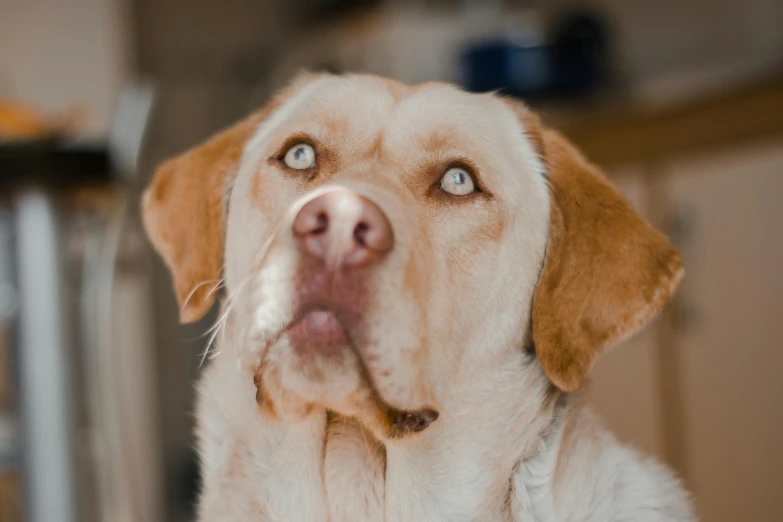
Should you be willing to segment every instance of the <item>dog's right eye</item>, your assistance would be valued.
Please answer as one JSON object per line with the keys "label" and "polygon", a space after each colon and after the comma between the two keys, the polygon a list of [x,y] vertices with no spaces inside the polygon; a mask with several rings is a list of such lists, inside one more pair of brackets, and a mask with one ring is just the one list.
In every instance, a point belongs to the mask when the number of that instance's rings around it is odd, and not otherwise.
{"label": "dog's right eye", "polygon": [[316,156],[314,148],[310,145],[306,143],[301,143],[293,145],[285,154],[283,161],[287,167],[297,170],[306,170],[312,168],[315,164]]}
{"label": "dog's right eye", "polygon": [[475,192],[476,188],[472,177],[465,169],[458,167],[454,167],[447,170],[441,179],[440,185],[442,190],[450,194],[457,196],[464,196]]}

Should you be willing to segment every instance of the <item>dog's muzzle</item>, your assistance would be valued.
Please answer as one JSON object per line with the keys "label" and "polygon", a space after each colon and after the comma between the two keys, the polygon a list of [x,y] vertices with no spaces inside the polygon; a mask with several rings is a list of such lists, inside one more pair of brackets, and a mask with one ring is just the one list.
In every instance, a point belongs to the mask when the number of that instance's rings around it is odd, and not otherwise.
{"label": "dog's muzzle", "polygon": [[344,188],[339,188],[318,195],[305,203],[295,216],[291,228],[299,251],[299,265],[297,273],[295,320],[288,332],[292,344],[301,355],[317,353],[323,355],[337,354],[344,346],[358,343],[364,329],[366,299],[373,276],[374,267],[387,256],[394,246],[394,235],[388,218],[376,204],[366,197]]}

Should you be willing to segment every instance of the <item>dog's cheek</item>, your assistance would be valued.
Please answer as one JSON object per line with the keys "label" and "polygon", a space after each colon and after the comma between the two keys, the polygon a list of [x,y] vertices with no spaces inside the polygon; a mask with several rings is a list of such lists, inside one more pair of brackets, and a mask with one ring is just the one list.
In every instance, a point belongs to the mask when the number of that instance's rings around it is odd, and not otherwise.
{"label": "dog's cheek", "polygon": [[256,388],[256,402],[262,414],[275,418],[279,418],[273,401],[272,401],[271,396],[265,386],[262,372],[259,368],[254,375],[254,384]]}
{"label": "dog's cheek", "polygon": [[485,236],[482,229],[470,229],[468,236],[446,247],[447,254],[442,264],[445,273],[440,277],[444,282],[442,286],[444,295],[443,304],[446,308],[445,317],[451,318],[448,325],[456,339],[466,339],[476,333],[486,316],[496,311],[490,308],[498,293],[498,280],[503,276],[504,266],[500,258],[501,250],[498,240],[493,236]]}
{"label": "dog's cheek", "polygon": [[425,376],[422,371],[426,368],[426,352],[428,344],[420,315],[412,300],[410,294],[399,288],[395,293],[388,292],[384,295],[393,295],[395,299],[389,299],[382,308],[376,308],[368,318],[368,323],[372,325],[368,344],[359,347],[370,380],[382,398],[392,405],[405,410],[419,408],[427,405],[428,396]]}
{"label": "dog's cheek", "polygon": [[258,369],[254,378],[256,385],[256,399],[262,412],[273,415],[275,418],[289,422],[296,422],[308,416],[313,411],[313,406],[285,384],[290,378],[290,368],[286,367],[285,351],[279,343],[270,348],[264,362]]}
{"label": "dog's cheek", "polygon": [[269,243],[273,240],[279,242],[291,234],[291,207],[300,195],[300,190],[294,182],[282,178],[278,172],[274,172],[269,166],[253,169],[247,168],[238,173],[232,188],[228,206],[227,234],[225,257],[225,269],[227,282],[239,284],[253,272],[260,269],[265,256],[274,246]]}

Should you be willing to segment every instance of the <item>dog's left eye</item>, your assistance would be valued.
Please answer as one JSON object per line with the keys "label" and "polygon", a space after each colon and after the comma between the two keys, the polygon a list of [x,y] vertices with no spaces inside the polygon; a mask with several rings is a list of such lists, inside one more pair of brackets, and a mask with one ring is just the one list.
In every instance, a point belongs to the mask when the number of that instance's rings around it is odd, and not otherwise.
{"label": "dog's left eye", "polygon": [[304,143],[300,143],[289,148],[284,157],[284,164],[290,168],[298,170],[306,170],[312,168],[315,164],[316,155],[315,151],[311,145]]}
{"label": "dog's left eye", "polygon": [[465,169],[458,167],[454,167],[449,169],[448,169],[441,179],[440,185],[442,190],[450,194],[461,196],[468,195],[475,192],[475,185],[472,177]]}

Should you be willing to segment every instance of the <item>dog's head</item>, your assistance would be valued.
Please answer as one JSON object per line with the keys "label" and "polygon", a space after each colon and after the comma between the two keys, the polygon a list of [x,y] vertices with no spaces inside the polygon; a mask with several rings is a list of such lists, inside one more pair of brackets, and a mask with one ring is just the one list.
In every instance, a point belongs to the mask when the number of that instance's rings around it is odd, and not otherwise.
{"label": "dog's head", "polygon": [[384,438],[419,430],[445,410],[462,385],[510,357],[528,357],[532,347],[544,374],[563,392],[580,388],[596,356],[639,328],[656,313],[673,292],[681,276],[679,255],[665,238],[642,219],[594,167],[557,133],[546,129],[523,105],[491,94],[469,94],[444,84],[405,85],[376,77],[309,75],[299,78],[260,112],[160,167],[144,198],[144,219],[149,235],[171,270],[183,322],[199,320],[213,304],[215,284],[224,276],[229,298],[224,310],[231,339],[222,356],[230,356],[232,348],[257,385],[260,404],[278,416],[297,416],[315,406],[357,416]]}

